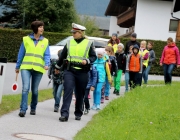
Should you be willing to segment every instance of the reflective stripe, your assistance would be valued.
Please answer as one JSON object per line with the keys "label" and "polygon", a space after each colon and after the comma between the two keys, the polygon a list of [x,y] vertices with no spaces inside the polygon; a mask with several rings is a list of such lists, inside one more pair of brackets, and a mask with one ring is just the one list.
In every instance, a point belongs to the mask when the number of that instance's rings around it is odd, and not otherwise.
{"label": "reflective stripe", "polygon": [[74,59],[72,58],[77,59],[83,60],[87,58],[76,56],[67,56],[67,58],[69,58]]}
{"label": "reflective stripe", "polygon": [[44,68],[44,66],[38,63],[33,62],[35,63],[31,62],[22,62],[22,66],[23,64],[32,65],[39,66],[43,68]]}
{"label": "reflective stripe", "polygon": [[92,43],[93,42],[89,41],[87,46],[83,57],[85,58],[87,54]]}
{"label": "reflective stripe", "polygon": [[25,56],[33,56],[39,58],[41,58],[43,61],[43,57],[41,55],[30,53],[26,53]]}
{"label": "reflective stripe", "polygon": [[68,40],[67,43],[68,54],[70,57],[69,53],[70,55],[70,40]]}

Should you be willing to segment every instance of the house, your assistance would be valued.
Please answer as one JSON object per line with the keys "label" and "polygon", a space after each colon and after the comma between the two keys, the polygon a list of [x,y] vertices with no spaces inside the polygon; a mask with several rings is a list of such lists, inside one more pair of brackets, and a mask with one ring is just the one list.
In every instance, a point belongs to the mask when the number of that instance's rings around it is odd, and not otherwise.
{"label": "house", "polygon": [[[124,37],[130,36],[131,32],[136,32],[138,36],[138,38],[145,39],[162,40],[166,41],[168,37],[172,37],[175,41],[175,39],[180,40],[179,36],[175,36],[178,35],[180,31],[180,20],[177,19],[172,17],[171,12],[173,5],[173,0],[110,0],[110,1],[105,13],[106,16],[111,16],[110,21],[110,27],[109,32],[111,33],[112,30],[115,30],[111,27],[117,27],[116,30],[121,30],[121,36],[126,36]],[[179,17],[180,19],[180,10],[179,12],[174,10],[173,16],[175,17]],[[176,5],[178,4],[177,2]]]}
{"label": "house", "polygon": [[87,16],[91,19],[93,19],[98,27],[99,27],[100,31],[104,32],[103,33],[103,35],[108,35],[109,33],[110,18],[105,16],[104,13],[107,6],[108,6],[109,0],[77,0],[73,1],[75,2],[75,8],[77,12],[80,16],[81,20],[82,19]]}

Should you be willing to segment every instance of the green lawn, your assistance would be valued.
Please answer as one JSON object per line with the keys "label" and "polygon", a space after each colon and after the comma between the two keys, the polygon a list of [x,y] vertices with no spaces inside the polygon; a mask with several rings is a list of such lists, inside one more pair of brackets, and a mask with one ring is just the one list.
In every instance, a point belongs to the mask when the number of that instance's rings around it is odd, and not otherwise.
{"label": "green lawn", "polygon": [[[0,105],[0,116],[2,116],[4,114],[8,113],[17,109],[19,109],[20,105],[21,98],[21,94],[16,94],[18,95],[3,95],[2,99],[2,103]],[[39,93],[38,98],[39,102],[45,101],[45,100],[53,98],[52,91],[52,89],[49,89],[45,90],[40,90]],[[28,99],[28,103],[30,103],[31,98],[31,94],[30,92]]]}
{"label": "green lawn", "polygon": [[125,94],[125,96],[118,98],[113,101],[101,111],[93,117],[92,121],[90,121],[86,127],[79,132],[74,139],[77,140],[180,140],[180,83],[174,81],[172,85],[165,86],[145,87],[141,87],[137,88],[132,91]]}

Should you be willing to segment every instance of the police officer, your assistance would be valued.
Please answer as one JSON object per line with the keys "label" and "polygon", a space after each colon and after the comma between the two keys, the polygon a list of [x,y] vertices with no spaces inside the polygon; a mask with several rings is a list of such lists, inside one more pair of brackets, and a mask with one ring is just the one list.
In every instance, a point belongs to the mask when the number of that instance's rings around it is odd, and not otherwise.
{"label": "police officer", "polygon": [[88,81],[88,72],[90,69],[90,64],[94,62],[97,59],[96,54],[94,50],[93,49],[93,45],[91,41],[85,38],[85,32],[86,28],[83,26],[73,23],[72,24],[72,29],[71,31],[74,39],[69,40],[62,51],[61,55],[58,62],[56,66],[57,69],[60,69],[63,64],[64,72],[64,89],[63,104],[61,110],[61,117],[58,119],[62,122],[68,121],[69,115],[69,108],[71,103],[73,91],[75,88],[76,97],[76,101],[75,110],[74,115],[75,113],[75,120],[81,120],[81,116],[83,115],[82,105],[83,107],[83,100],[85,93],[86,88]]}

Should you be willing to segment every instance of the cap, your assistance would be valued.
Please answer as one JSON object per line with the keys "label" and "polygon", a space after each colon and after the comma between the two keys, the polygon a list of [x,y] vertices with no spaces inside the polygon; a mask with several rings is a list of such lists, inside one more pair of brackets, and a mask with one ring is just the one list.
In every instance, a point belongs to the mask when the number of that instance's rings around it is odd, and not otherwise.
{"label": "cap", "polygon": [[119,43],[118,46],[121,46],[124,50],[124,45],[121,43]]}
{"label": "cap", "polygon": [[116,36],[117,37],[118,36],[117,33],[113,33],[112,36]]}
{"label": "cap", "polygon": [[132,37],[137,38],[137,34],[136,33],[132,33],[131,36]]}
{"label": "cap", "polygon": [[78,24],[72,23],[72,30],[71,31],[72,33],[78,31],[78,30],[85,31],[87,29],[83,26]]}

